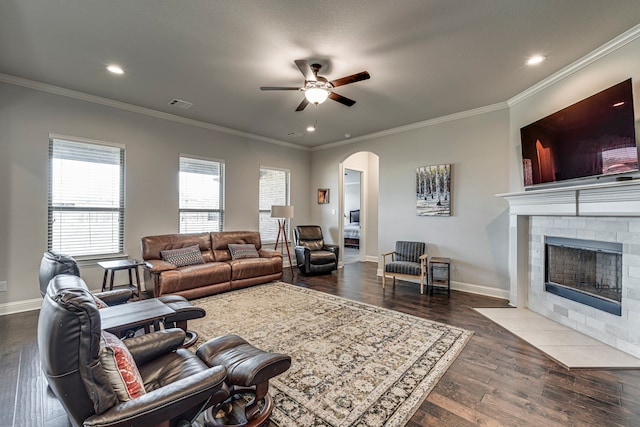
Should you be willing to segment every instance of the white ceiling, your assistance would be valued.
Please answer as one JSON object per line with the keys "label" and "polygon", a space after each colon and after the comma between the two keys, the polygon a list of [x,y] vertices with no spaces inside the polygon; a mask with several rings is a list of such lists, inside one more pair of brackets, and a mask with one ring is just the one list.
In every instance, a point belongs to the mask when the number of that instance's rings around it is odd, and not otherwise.
{"label": "white ceiling", "polygon": [[[0,73],[16,76],[189,118],[279,141],[311,147],[360,136],[506,101],[640,23],[639,0],[327,0],[305,1],[283,0],[1,0],[0,5]],[[324,65],[320,74],[331,80],[365,70],[371,74],[372,79],[337,88],[335,92],[358,101],[352,108],[330,100],[319,106],[295,112],[304,94],[294,91],[261,92],[259,86],[301,86],[304,79],[292,61],[296,59],[312,59]],[[536,52],[547,56],[549,60],[536,67],[524,66],[525,59]],[[183,110],[167,105],[175,97],[195,104],[190,110]],[[109,63],[119,63],[127,72],[121,76],[110,75],[104,68]],[[317,132],[307,134],[306,127],[317,120]]]}

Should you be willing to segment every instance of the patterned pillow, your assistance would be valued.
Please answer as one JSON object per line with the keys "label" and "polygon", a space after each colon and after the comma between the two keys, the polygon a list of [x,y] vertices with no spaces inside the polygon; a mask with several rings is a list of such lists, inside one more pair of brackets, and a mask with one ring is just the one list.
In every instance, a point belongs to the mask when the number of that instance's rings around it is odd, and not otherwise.
{"label": "patterned pillow", "polygon": [[141,376],[132,357],[124,343],[114,335],[106,331],[102,331],[99,357],[104,370],[117,396],[120,401],[127,401],[146,394]]}
{"label": "patterned pillow", "polygon": [[103,300],[96,296],[92,294],[94,301],[98,309],[108,308],[107,307],[109,306]]}
{"label": "patterned pillow", "polygon": [[318,240],[301,241],[301,245],[313,251],[318,250],[322,250],[324,246],[323,238]]}
{"label": "patterned pillow", "polygon": [[175,265],[178,267],[196,264],[203,264],[204,260],[198,245],[188,246],[188,247],[170,250],[165,250],[161,251],[161,256],[163,260]]}
{"label": "patterned pillow", "polygon": [[228,244],[229,249],[233,260],[237,259],[250,258],[258,258],[259,255],[254,244]]}

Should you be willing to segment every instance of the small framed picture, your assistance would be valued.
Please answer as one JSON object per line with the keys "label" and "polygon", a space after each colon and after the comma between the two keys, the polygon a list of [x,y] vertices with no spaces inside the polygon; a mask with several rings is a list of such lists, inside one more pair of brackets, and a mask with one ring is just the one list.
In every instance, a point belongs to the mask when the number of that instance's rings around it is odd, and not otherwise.
{"label": "small framed picture", "polygon": [[318,189],[317,202],[319,204],[328,204],[329,202],[329,189]]}

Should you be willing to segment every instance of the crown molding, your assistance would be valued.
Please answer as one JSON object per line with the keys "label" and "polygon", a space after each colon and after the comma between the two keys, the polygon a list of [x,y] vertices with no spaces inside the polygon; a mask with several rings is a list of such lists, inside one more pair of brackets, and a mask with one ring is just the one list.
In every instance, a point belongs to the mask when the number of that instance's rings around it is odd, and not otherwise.
{"label": "crown molding", "polygon": [[114,108],[187,125],[215,131],[253,140],[295,149],[306,151],[310,151],[309,148],[279,140],[249,133],[229,128],[198,120],[190,119],[184,117],[110,99],[60,87],[7,74],[0,73],[0,82],[6,83],[66,97]]}
{"label": "crown molding", "polygon": [[396,134],[410,131],[462,119],[508,108],[507,102],[502,102],[474,109],[435,118],[398,127],[341,141],[334,142],[314,147],[309,150],[313,151],[318,151],[346,145]]}
{"label": "crown molding", "polygon": [[508,106],[511,107],[540,92],[561,80],[575,73],[640,37],[640,23],[622,34],[579,59],[517,95],[511,98],[507,102]]}

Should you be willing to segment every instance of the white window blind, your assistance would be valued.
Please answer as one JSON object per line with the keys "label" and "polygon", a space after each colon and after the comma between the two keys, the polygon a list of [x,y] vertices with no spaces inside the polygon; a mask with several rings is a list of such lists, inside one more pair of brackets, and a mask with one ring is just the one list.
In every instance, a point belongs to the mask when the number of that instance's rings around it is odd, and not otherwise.
{"label": "white window blind", "polygon": [[[277,237],[278,229],[278,223],[276,218],[271,218],[271,205],[288,205],[290,196],[289,179],[290,171],[266,168],[261,168],[259,182],[259,229],[262,242],[275,242]],[[287,234],[290,240],[289,225],[289,220],[287,220],[286,226]]]}
{"label": "white window blind", "polygon": [[124,238],[124,168],[125,152],[123,148],[98,144],[52,138],[49,145],[50,169],[48,199],[48,249],[76,256],[88,257],[119,254],[123,254]]}
{"label": "white window blind", "polygon": [[224,163],[220,161],[205,160],[186,157],[180,157],[179,192],[179,233],[189,233],[219,231],[223,231],[224,217]]}

